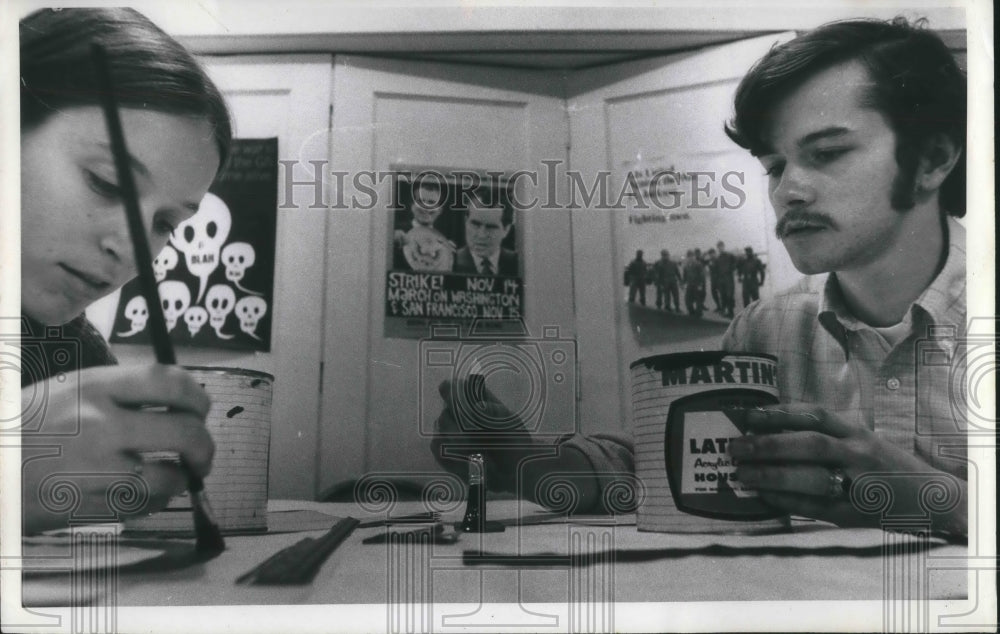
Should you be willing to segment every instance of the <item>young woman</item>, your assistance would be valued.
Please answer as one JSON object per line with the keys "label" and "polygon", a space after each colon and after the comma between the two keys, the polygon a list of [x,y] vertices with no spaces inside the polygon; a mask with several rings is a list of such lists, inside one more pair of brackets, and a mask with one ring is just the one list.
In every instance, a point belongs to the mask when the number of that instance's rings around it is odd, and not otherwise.
{"label": "young woman", "polygon": [[90,54],[92,42],[106,48],[152,253],[161,251],[174,227],[192,215],[227,156],[232,134],[228,110],[222,96],[191,55],[178,43],[143,16],[129,9],[65,9],[36,11],[20,22],[22,246],[22,379],[23,511],[25,532],[30,533],[66,525],[69,521],[110,520],[163,508],[169,497],[184,490],[186,477],[176,465],[160,461],[143,461],[143,452],[174,451],[200,476],[209,472],[214,446],[204,424],[210,399],[181,368],[163,366],[121,367],[82,312],[89,304],[119,288],[137,273]]}

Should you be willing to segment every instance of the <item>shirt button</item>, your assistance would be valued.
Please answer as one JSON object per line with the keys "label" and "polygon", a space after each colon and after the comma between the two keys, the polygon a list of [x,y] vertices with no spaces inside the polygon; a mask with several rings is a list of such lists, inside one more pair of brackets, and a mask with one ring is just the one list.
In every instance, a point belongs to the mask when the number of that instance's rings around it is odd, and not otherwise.
{"label": "shirt button", "polygon": [[901,384],[898,378],[893,377],[888,379],[886,383],[886,387],[890,390],[894,391],[898,389]]}

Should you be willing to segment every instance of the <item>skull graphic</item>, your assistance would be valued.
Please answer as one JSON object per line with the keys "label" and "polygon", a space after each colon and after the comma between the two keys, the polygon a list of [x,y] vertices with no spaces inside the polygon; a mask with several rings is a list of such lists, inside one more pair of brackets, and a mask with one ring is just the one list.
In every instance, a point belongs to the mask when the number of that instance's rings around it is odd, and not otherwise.
{"label": "skull graphic", "polygon": [[267,313],[267,304],[265,300],[259,297],[251,296],[241,298],[236,304],[235,311],[240,323],[240,327],[243,332],[259,340],[261,339],[254,333],[260,320]]}
{"label": "skull graphic", "polygon": [[168,331],[171,331],[175,326],[177,321],[184,313],[191,304],[191,299],[190,290],[184,282],[173,280],[167,280],[158,285],[159,294]]}
{"label": "skull graphic", "polygon": [[233,310],[236,303],[235,292],[232,288],[224,284],[216,284],[209,288],[205,300],[205,306],[210,316],[209,322],[218,337],[222,339],[231,339],[235,335],[228,335],[222,332],[221,330],[225,323],[227,317]]}
{"label": "skull graphic", "polygon": [[204,324],[208,321],[209,315],[205,308],[196,305],[187,309],[183,318],[188,328],[191,337],[195,337]]}
{"label": "skull graphic", "polygon": [[249,267],[255,263],[255,250],[251,244],[244,242],[234,242],[225,246],[221,251],[222,262],[225,267],[226,279],[233,283],[236,287],[245,292],[256,295],[262,294],[243,287],[240,283]]}
{"label": "skull graphic", "polygon": [[168,272],[174,269],[177,265],[179,257],[177,251],[168,245],[163,248],[163,249],[153,261],[153,266],[155,279],[158,283],[164,281]]}
{"label": "skull graphic", "polygon": [[131,321],[131,329],[126,332],[119,332],[118,335],[124,337],[128,337],[142,331],[145,327],[149,316],[148,307],[145,299],[142,295],[131,298],[126,305],[124,312],[124,316]]}
{"label": "skull graphic", "polygon": [[204,295],[208,277],[219,265],[221,248],[229,234],[232,221],[231,213],[225,202],[213,194],[207,193],[200,203],[198,212],[177,227],[170,237],[170,243],[179,251],[184,253],[188,270],[200,279],[199,290],[194,303],[198,303]]}

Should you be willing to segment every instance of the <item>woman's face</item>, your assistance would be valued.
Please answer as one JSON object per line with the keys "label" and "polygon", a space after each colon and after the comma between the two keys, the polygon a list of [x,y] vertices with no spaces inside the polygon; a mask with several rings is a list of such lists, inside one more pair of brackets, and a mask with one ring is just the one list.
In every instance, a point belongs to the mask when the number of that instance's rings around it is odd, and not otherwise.
{"label": "woman's face", "polygon": [[[119,288],[136,274],[133,250],[102,110],[96,106],[79,106],[60,111],[33,128],[22,131],[21,154],[22,214],[22,311],[45,324],[62,324],[79,315],[87,305]],[[165,246],[169,235],[177,225],[193,215],[216,174],[220,159],[211,124],[205,119],[123,107],[121,119],[151,250],[154,256]]]}

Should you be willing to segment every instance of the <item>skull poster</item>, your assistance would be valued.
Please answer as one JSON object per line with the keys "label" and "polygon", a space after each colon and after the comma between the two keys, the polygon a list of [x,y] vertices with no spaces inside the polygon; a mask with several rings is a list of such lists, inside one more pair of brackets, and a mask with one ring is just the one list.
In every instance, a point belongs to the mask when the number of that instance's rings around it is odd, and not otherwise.
{"label": "skull poster", "polygon": [[[166,247],[154,258],[153,269],[168,330],[175,345],[265,351],[270,350],[277,212],[277,139],[235,139],[226,169],[219,175],[202,201],[196,214],[175,228]],[[112,343],[148,343],[148,307],[136,279],[123,286],[111,338]]]}

